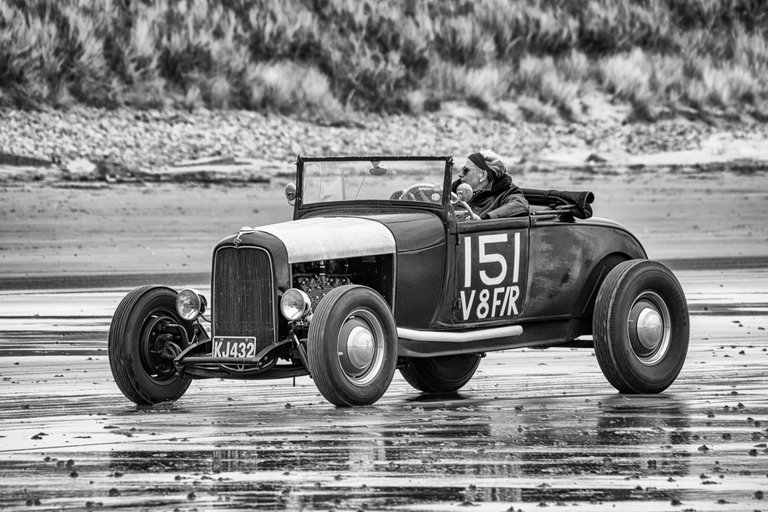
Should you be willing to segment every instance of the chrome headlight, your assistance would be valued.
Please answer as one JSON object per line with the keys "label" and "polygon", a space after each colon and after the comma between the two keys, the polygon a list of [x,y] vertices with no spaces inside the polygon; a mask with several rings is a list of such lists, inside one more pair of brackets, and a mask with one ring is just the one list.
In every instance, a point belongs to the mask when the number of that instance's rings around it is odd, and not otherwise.
{"label": "chrome headlight", "polygon": [[287,290],[283,295],[280,302],[281,312],[284,317],[290,321],[296,321],[301,319],[308,315],[311,311],[311,301],[308,295],[302,290],[292,288]]}
{"label": "chrome headlight", "polygon": [[182,289],[177,296],[176,301],[176,308],[179,315],[186,321],[192,321],[205,312],[207,303],[206,298],[194,289]]}

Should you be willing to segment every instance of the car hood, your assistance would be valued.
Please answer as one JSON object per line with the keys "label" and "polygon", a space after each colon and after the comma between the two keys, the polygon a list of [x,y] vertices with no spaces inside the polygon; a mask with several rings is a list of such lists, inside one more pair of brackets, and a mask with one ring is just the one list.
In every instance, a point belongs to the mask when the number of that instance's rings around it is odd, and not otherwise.
{"label": "car hood", "polygon": [[275,237],[283,243],[287,251],[289,263],[295,263],[328,259],[344,258],[378,254],[387,254],[396,252],[396,242],[393,234],[384,224],[370,219],[354,217],[323,217],[299,220],[257,227],[253,231],[266,233]]}
{"label": "car hood", "polygon": [[440,218],[432,214],[411,212],[395,214],[373,214],[314,217],[256,227],[244,227],[237,233],[221,241],[219,245],[241,245],[270,247],[276,250],[275,242],[287,253],[289,264],[321,260],[418,251],[445,243],[444,227]]}

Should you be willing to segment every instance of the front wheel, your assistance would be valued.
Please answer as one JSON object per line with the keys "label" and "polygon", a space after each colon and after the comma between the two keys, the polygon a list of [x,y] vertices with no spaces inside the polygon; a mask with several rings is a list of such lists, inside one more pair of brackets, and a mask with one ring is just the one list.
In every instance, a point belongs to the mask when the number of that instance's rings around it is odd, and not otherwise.
{"label": "front wheel", "polygon": [[118,387],[128,399],[139,405],[148,405],[179,399],[190,385],[190,379],[177,375],[173,360],[184,348],[184,339],[179,330],[179,326],[190,333],[193,325],[181,320],[175,309],[176,292],[169,288],[157,286],[143,286],[133,290],[120,302],[112,319],[108,340],[108,353],[111,371]]}
{"label": "front wheel", "polygon": [[379,294],[370,288],[357,285],[345,285],[331,290],[320,302],[313,316],[308,333],[308,361],[312,377],[321,394],[331,403],[338,406],[370,405],[376,402],[386,391],[393,377],[397,358],[397,335],[394,319],[386,302]]}
{"label": "front wheel", "polygon": [[408,383],[415,388],[425,393],[452,393],[464,386],[473,376],[480,362],[481,356],[477,354],[445,356],[427,358],[410,358],[407,362],[406,366],[400,369],[401,374]]}
{"label": "front wheel", "polygon": [[685,361],[689,340],[689,318],[687,305],[683,290],[673,273],[661,263],[647,260],[630,260],[619,264],[611,270],[600,287],[594,308],[593,323],[594,346],[597,360],[607,380],[619,391],[625,393],[658,393],[670,386],[679,373]]}

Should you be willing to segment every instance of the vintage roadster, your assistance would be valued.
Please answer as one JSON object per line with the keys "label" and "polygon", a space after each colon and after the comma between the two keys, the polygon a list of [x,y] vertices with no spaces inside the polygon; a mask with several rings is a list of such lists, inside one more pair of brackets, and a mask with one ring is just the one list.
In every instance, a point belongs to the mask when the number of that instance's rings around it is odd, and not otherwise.
{"label": "vintage roadster", "polygon": [[194,378],[269,379],[310,375],[325,399],[338,406],[371,405],[385,393],[397,368],[415,389],[428,393],[452,393],[467,384],[486,352],[525,347],[577,346],[593,347],[604,376],[622,393],[659,393],[675,380],[686,358],[690,326],[686,300],[676,277],[662,264],[649,260],[639,241],[620,224],[591,216],[592,193],[523,189],[531,208],[526,216],[491,220],[469,220],[467,203],[451,194],[452,157],[373,157],[314,158],[298,157],[296,183],[287,185],[285,194],[294,207],[293,221],[256,227],[243,227],[214,246],[212,262],[210,337],[200,321],[207,312],[208,301],[195,289],[174,290],[164,286],[143,286],[129,292],[116,309],[109,332],[109,360],[114,379],[125,396],[139,405],[179,399]]}

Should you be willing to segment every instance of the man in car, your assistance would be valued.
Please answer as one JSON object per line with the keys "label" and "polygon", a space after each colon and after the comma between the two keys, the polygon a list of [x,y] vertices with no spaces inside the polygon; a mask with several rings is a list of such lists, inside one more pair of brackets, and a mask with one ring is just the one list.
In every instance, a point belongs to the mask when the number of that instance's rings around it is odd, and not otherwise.
{"label": "man in car", "polygon": [[470,200],[464,199],[472,210],[472,220],[504,218],[527,214],[529,206],[520,188],[514,184],[512,178],[508,175],[506,166],[499,155],[491,150],[484,150],[480,152],[470,154],[460,171],[458,180],[453,183],[451,188],[454,193],[463,182],[471,187],[472,191]]}

